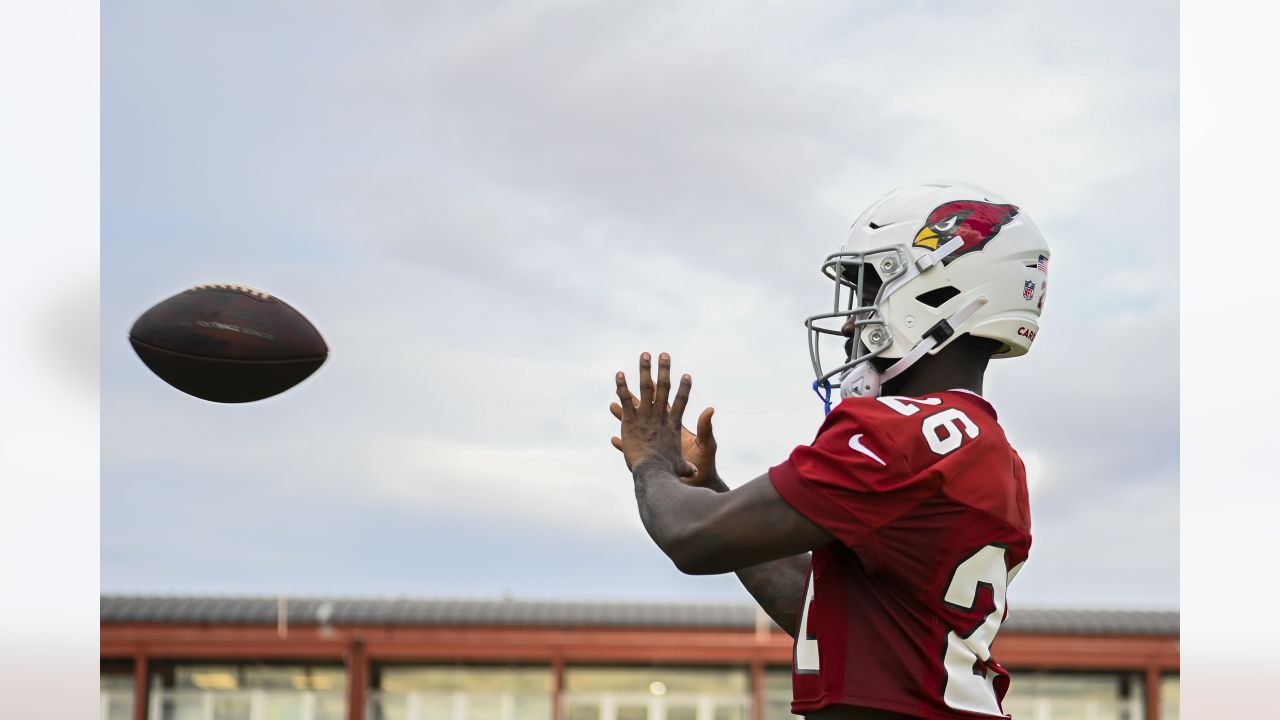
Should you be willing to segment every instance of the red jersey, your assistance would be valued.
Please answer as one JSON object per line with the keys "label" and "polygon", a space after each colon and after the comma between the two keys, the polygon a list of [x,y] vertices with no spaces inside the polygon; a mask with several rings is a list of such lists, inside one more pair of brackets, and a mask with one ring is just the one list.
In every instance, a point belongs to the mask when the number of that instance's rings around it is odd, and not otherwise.
{"label": "red jersey", "polygon": [[919,397],[846,398],[828,415],[812,445],[796,447],[788,460],[768,471],[773,485],[789,504],[838,540],[814,551],[794,651],[792,711],[800,715],[834,704],[880,708],[922,718],[987,718],[1004,716],[1001,704],[1009,683],[1008,673],[992,656],[992,644],[1006,615],[1005,589],[1027,557],[1031,541],[1025,469],[997,423],[996,411],[981,397],[965,391],[946,391]]}

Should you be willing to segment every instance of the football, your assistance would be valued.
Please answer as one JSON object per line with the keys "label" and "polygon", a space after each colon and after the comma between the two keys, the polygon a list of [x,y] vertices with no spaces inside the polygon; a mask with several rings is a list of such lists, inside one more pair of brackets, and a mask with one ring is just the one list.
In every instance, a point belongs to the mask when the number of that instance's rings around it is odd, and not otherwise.
{"label": "football", "polygon": [[279,298],[262,291],[235,284],[198,285],[156,304],[136,319],[128,338],[141,361],[161,379],[183,392],[205,400],[222,403],[241,403],[259,400],[279,394],[306,379],[326,361],[328,348],[320,333],[301,313]]}

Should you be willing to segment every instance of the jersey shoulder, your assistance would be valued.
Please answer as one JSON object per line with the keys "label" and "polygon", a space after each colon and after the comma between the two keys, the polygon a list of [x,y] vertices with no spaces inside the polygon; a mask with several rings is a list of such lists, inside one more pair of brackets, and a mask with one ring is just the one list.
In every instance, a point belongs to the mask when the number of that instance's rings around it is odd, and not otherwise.
{"label": "jersey shoulder", "polygon": [[918,396],[886,396],[874,398],[849,398],[840,403],[831,413],[819,434],[819,441],[828,432],[850,436],[860,433],[860,442],[893,449],[900,461],[899,473],[917,474],[943,464],[945,459],[962,450],[966,456],[978,454],[967,448],[982,447],[1007,448],[1007,440],[998,423],[995,409],[982,397],[966,391],[951,390]]}
{"label": "jersey shoulder", "polygon": [[902,449],[914,467],[926,467],[940,478],[940,494],[953,502],[989,516],[1001,524],[1026,532],[1031,528],[1025,469],[1021,459],[1009,442],[991,404],[980,396],[967,391],[952,390],[917,398],[889,398],[887,403],[922,406],[929,400],[939,401],[910,416],[921,417],[919,433]]}
{"label": "jersey shoulder", "polygon": [[770,477],[782,498],[811,520],[856,549],[871,531],[897,520],[932,497],[955,509],[973,508],[998,516],[1007,515],[1008,498],[1019,495],[1012,474],[1011,452],[989,404],[976,395],[951,391],[918,397],[846,398],[826,417],[813,443],[795,448],[786,462],[770,469]]}
{"label": "jersey shoulder", "polygon": [[827,415],[814,440],[808,447],[797,448],[794,459],[810,466],[819,474],[817,465],[825,466],[829,473],[845,477],[849,483],[869,491],[886,489],[910,474],[912,470],[899,441],[908,430],[909,420],[873,398],[846,398]]}

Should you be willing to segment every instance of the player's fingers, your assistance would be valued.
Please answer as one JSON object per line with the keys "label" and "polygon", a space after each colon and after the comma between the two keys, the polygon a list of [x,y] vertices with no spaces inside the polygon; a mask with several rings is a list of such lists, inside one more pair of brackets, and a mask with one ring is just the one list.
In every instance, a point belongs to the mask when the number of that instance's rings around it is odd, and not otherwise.
{"label": "player's fingers", "polygon": [[622,406],[617,403],[611,403],[609,408],[612,415],[616,418],[620,420],[622,419]]}
{"label": "player's fingers", "polygon": [[621,439],[615,436],[611,438],[611,443],[617,450],[622,451],[622,446]]}
{"label": "player's fingers", "polygon": [[620,371],[615,375],[616,390],[620,403],[620,409],[623,413],[625,417],[632,417],[635,412],[635,400],[627,386],[624,373]]}
{"label": "player's fingers", "polygon": [[715,440],[712,427],[712,418],[714,411],[714,407],[707,407],[699,416],[697,424],[697,435],[699,444],[705,447],[715,448]]}
{"label": "player's fingers", "polygon": [[654,402],[655,408],[661,408],[665,410],[668,408],[671,384],[670,377],[670,356],[665,352],[659,354],[656,391]]}
{"label": "player's fingers", "polygon": [[639,369],[640,408],[642,412],[647,412],[653,402],[654,389],[650,366],[650,356],[648,352],[640,354]]}
{"label": "player's fingers", "polygon": [[681,378],[679,386],[670,411],[673,423],[678,426],[682,426],[682,418],[687,405],[691,388],[691,376],[685,373]]}

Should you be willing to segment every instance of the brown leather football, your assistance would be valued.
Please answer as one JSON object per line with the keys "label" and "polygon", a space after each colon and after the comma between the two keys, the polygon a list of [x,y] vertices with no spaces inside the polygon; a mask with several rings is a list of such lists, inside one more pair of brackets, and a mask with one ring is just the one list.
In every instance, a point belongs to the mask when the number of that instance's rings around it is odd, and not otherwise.
{"label": "brown leather football", "polygon": [[303,315],[282,300],[264,292],[237,284],[199,285],[160,302],[137,319],[130,331],[130,342],[144,364],[167,383],[188,394],[213,402],[238,403],[260,400],[284,392],[314,373],[325,362],[329,349],[318,331]]}

